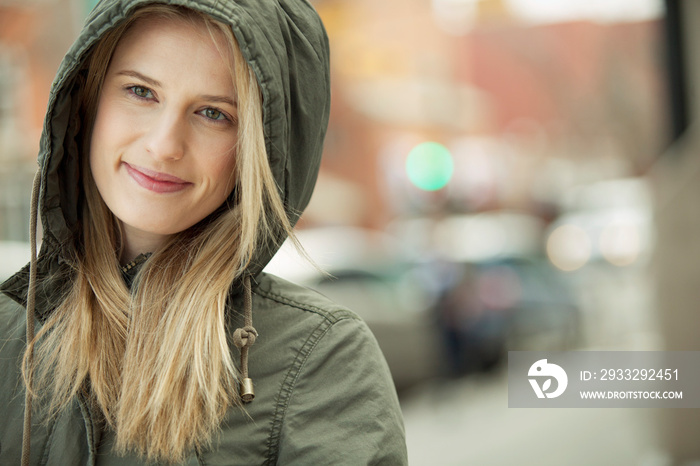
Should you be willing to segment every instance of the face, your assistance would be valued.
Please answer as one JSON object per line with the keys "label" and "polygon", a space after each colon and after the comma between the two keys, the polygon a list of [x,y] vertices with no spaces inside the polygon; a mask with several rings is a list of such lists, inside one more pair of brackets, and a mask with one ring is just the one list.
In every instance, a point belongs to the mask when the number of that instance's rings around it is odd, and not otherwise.
{"label": "face", "polygon": [[217,50],[226,50],[223,37],[217,37],[218,48],[205,26],[172,19],[148,18],[137,21],[119,41],[107,71],[99,101],[90,146],[90,167],[99,192],[108,207],[121,223],[128,248],[135,249],[135,253],[152,251],[170,235],[185,230],[203,219],[219,207],[232,192],[237,136],[237,110],[231,70],[231,59]]}

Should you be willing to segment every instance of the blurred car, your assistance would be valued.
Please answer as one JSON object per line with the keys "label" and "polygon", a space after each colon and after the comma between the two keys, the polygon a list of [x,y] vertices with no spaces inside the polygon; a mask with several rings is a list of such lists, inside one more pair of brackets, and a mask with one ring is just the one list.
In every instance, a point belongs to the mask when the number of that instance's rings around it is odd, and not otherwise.
{"label": "blurred car", "polygon": [[470,214],[450,215],[436,221],[429,219],[415,219],[394,226],[394,232],[410,232],[409,244],[425,248],[423,276],[432,277],[432,287],[435,294],[434,313],[441,331],[448,369],[454,376],[486,370],[497,365],[509,350],[564,350],[572,348],[579,343],[580,308],[569,282],[561,271],[553,267],[544,254],[545,221],[524,211],[497,210]]}
{"label": "blurred car", "polygon": [[435,312],[442,334],[450,373],[457,376],[491,369],[503,361],[508,351],[557,351],[570,350],[580,343],[580,310],[572,292],[560,273],[543,257],[501,256],[493,259],[475,262],[455,262],[450,264],[457,278],[444,292],[435,305]]}
{"label": "blurred car", "polygon": [[436,376],[441,371],[436,363],[440,361],[440,334],[432,314],[432,297],[424,286],[416,282],[420,277],[413,273],[413,267],[399,248],[396,239],[382,233],[353,228],[326,228],[299,231],[298,236],[308,255],[323,269],[324,273],[303,260],[287,241],[265,270],[293,282],[315,289],[330,299],[351,309],[364,319],[375,336],[390,368],[395,384],[399,390]]}

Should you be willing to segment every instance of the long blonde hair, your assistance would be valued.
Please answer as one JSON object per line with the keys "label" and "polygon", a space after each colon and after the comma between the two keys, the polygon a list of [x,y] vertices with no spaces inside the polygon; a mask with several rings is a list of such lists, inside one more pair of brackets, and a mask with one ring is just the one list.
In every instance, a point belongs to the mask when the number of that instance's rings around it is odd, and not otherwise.
{"label": "long blonde hair", "polygon": [[[258,249],[292,231],[267,160],[262,123],[262,99],[255,75],[244,59],[229,26],[189,9],[153,4],[135,11],[129,18],[105,34],[90,55],[80,108],[86,130],[82,137],[83,201],[80,238],[75,249],[75,267],[72,284],[64,299],[28,347],[26,355],[36,346],[36,364],[24,370],[25,383],[38,395],[45,392],[51,416],[61,412],[78,393],[87,396],[115,432],[117,452],[135,451],[150,460],[181,461],[190,451],[208,446],[228,408],[241,402],[235,390],[239,376],[232,359],[226,326],[227,302],[232,283],[244,275]],[[118,224],[98,193],[86,162],[89,134],[107,67],[118,41],[136,21],[152,15],[204,25],[213,37],[225,37],[226,53],[232,57],[234,86],[236,90],[240,118],[234,193],[228,203],[199,224],[174,236],[143,265],[131,290],[124,283],[118,260],[122,245]]]}

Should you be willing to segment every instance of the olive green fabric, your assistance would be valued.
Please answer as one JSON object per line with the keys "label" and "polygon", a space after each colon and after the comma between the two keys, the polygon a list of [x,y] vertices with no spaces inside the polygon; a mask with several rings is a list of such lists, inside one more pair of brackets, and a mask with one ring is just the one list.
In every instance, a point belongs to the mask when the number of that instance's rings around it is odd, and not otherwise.
{"label": "olive green fabric", "polygon": [[[385,362],[373,336],[358,316],[311,291],[260,272],[276,250],[272,246],[259,252],[250,271],[256,277],[253,289],[253,320],[259,336],[249,355],[249,370],[256,387],[256,399],[244,409],[232,408],[209,449],[192,453],[186,464],[228,465],[279,464],[406,464],[406,453],[403,426],[396,394]],[[243,54],[255,72],[263,94],[265,136],[269,162],[293,224],[308,203],[316,180],[329,111],[330,96],[328,42],[316,13],[305,0],[161,1],[191,7],[232,25]],[[102,1],[90,15],[81,34],[64,59],[53,84],[39,154],[41,178],[39,209],[43,229],[42,244],[39,255],[36,303],[38,326],[54,308],[72,277],[67,255],[78,221],[79,168],[76,136],[81,125],[76,111],[79,76],[83,60],[99,37],[147,0]],[[24,390],[19,367],[25,347],[25,307],[29,272],[27,266],[0,286],[0,464],[20,464]],[[84,399],[76,398],[70,408],[51,421],[43,423],[41,400],[35,405],[31,441],[31,464],[67,465],[90,464],[142,465],[140,458],[115,456],[110,449],[113,434],[102,427]],[[232,287],[231,329],[242,325],[242,298]],[[232,348],[234,360],[238,360],[238,349]]]}
{"label": "olive green fabric", "polygon": [[[250,352],[250,373],[256,385],[256,399],[245,406],[245,412],[238,408],[231,409],[211,447],[198,454],[194,452],[185,464],[220,465],[404,465],[407,461],[401,414],[388,370],[374,338],[364,324],[351,312],[331,303],[322,296],[272,276],[261,273],[253,294],[255,324],[260,336]],[[110,452],[111,434],[103,432],[83,400],[76,399],[71,409],[47,426],[36,420],[32,429],[31,464],[64,465],[92,464],[103,465],[145,465],[139,458],[116,456]],[[24,348],[24,308],[5,299],[0,306],[0,317],[3,346],[0,352],[0,416],[0,464],[19,464],[23,407],[23,390],[20,379],[19,364]],[[242,316],[234,311],[232,326],[242,324]],[[236,297],[232,306],[241,310],[242,302]]]}

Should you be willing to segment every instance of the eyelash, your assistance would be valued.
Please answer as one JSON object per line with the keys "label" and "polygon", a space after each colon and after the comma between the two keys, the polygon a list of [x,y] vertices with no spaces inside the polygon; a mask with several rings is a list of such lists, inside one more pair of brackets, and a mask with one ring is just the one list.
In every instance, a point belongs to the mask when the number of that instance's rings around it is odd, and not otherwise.
{"label": "eyelash", "polygon": [[[232,123],[236,124],[236,121],[223,111],[215,107],[207,107],[197,112],[197,113],[207,119],[217,124]],[[125,88],[136,100],[149,101],[155,98],[152,90],[144,86],[136,85],[132,85]],[[219,113],[222,118],[212,118],[205,115],[205,112],[210,110]],[[138,95],[136,89],[145,91],[151,97],[146,97]]]}

